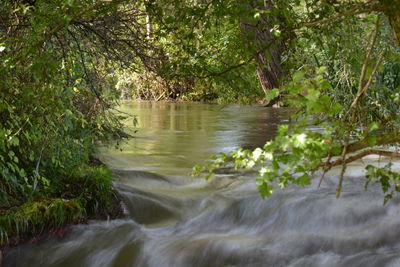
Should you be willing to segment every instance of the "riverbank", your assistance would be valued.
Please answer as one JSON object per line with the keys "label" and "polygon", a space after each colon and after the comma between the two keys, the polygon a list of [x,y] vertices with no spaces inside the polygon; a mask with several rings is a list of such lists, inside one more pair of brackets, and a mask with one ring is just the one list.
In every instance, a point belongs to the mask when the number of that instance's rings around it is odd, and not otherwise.
{"label": "riverbank", "polygon": [[112,183],[113,179],[113,174],[106,166],[92,161],[90,166],[83,166],[78,170],[72,171],[70,176],[63,179],[59,179],[58,183],[51,186],[44,192],[30,199],[20,200],[20,205],[16,205],[12,207],[0,209],[0,252],[6,253],[11,248],[26,242],[36,242],[46,236],[51,235],[62,235],[68,230],[71,225],[82,223],[84,224],[93,219],[100,220],[114,219],[122,217],[121,199],[118,193],[113,187]]}

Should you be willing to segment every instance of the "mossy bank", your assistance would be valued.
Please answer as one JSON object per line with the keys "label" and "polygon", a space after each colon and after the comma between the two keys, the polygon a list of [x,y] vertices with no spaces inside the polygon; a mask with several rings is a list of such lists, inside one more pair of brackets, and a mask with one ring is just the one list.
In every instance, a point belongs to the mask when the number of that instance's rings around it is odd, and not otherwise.
{"label": "mossy bank", "polygon": [[19,243],[39,236],[44,233],[63,233],[67,225],[84,222],[92,218],[100,219],[113,218],[117,217],[121,215],[120,201],[117,192],[114,191],[112,184],[112,172],[105,166],[89,166],[87,165],[71,171],[70,175],[58,179],[58,182],[53,184],[40,194],[26,199],[19,204],[11,207],[2,207],[0,210],[0,248],[4,250]]}

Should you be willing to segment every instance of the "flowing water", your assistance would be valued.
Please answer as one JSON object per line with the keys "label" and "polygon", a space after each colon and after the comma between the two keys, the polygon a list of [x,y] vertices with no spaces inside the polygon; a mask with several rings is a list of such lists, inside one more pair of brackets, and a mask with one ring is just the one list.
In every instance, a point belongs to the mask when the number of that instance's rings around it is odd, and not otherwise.
{"label": "flowing water", "polygon": [[212,154],[220,151],[227,152],[241,147],[254,148],[262,145],[273,136],[277,126],[287,118],[289,110],[245,106],[223,106],[193,103],[162,103],[140,102],[123,104],[121,110],[138,116],[139,126],[132,129],[132,121],[127,122],[137,137],[122,144],[123,150],[102,148],[100,158],[114,169],[117,179],[115,185],[123,197],[126,218],[107,221],[94,221],[87,225],[75,225],[62,237],[52,236],[33,244],[25,244],[6,254],[4,266],[147,266],[152,267],[175,266],[179,267],[194,266],[400,266],[400,200],[396,198],[384,206],[382,192],[375,186],[366,191],[363,186],[363,166],[369,162],[377,162],[376,157],[350,165],[341,199],[336,200],[335,193],[338,170],[333,170],[325,179],[321,188],[317,188],[317,180],[308,188],[291,187],[276,193],[269,199],[264,200],[259,196],[254,180],[256,173],[224,171],[210,182],[188,176],[193,165],[201,163]]}

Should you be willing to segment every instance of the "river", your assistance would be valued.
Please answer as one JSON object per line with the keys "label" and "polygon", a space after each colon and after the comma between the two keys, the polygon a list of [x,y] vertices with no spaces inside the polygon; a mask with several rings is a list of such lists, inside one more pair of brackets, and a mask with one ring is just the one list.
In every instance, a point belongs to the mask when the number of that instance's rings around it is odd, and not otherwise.
{"label": "river", "polygon": [[263,199],[259,196],[254,180],[256,172],[221,172],[210,182],[188,176],[193,165],[203,163],[212,153],[232,151],[240,147],[253,148],[261,146],[274,136],[277,125],[286,121],[290,111],[283,109],[272,109],[259,106],[219,105],[196,103],[132,102],[121,105],[121,110],[138,117],[139,126],[134,129],[131,118],[126,122],[135,138],[122,142],[121,149],[101,147],[99,157],[114,170],[116,177],[115,186],[123,197],[126,218],[106,221],[93,221],[86,225],[74,225],[63,237],[51,236],[37,242],[22,245],[9,252],[5,257],[4,266],[147,266],[151,267],[226,266],[400,266],[400,199],[396,198],[383,205],[383,195],[378,187],[371,186],[368,191],[364,190],[363,166],[379,159],[371,157],[349,165],[341,198],[335,199],[338,169],[331,171],[325,179],[321,187],[317,188],[318,178],[310,187],[302,188],[293,186],[275,193],[269,199]]}

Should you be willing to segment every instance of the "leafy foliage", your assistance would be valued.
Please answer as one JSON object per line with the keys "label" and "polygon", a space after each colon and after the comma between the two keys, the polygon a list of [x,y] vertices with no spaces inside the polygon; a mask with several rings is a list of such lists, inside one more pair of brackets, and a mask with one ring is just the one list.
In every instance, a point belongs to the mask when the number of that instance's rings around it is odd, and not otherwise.
{"label": "leafy foliage", "polygon": [[[367,109],[361,111],[371,115],[366,117],[354,115],[358,112],[358,101],[359,92],[353,96],[353,102],[339,104],[335,97],[335,92],[327,78],[327,67],[321,67],[312,75],[299,71],[293,74],[292,81],[281,88],[286,94],[283,101],[295,111],[291,117],[292,123],[288,125],[280,125],[275,138],[265,144],[264,148],[257,148],[253,151],[240,149],[235,152],[217,155],[206,167],[194,167],[194,174],[199,175],[203,170],[208,172],[206,177],[210,178],[216,169],[228,165],[232,162],[235,169],[245,168],[249,169],[257,168],[259,173],[257,184],[262,196],[267,197],[271,195],[277,187],[283,188],[290,184],[296,184],[302,186],[310,185],[314,173],[319,170],[323,172],[320,183],[321,183],[324,175],[334,166],[343,165],[337,189],[337,196],[340,196],[343,178],[347,163],[371,154],[399,156],[395,153],[372,149],[377,145],[385,145],[399,142],[398,134],[398,116],[383,119],[373,115],[374,107],[361,105]],[[381,184],[385,197],[385,202],[392,197],[394,192],[398,191],[398,174],[390,170],[390,165],[380,168],[371,165],[366,168],[368,181],[375,181]],[[386,97],[385,102],[398,110],[398,103]],[[396,190],[389,191],[392,186]],[[388,108],[384,106],[379,108]]]}
{"label": "leafy foliage", "polygon": [[[274,139],[266,143],[265,147],[252,150],[243,150],[215,156],[207,166],[194,168],[195,175],[207,170],[209,178],[215,169],[231,164],[236,168],[256,168],[260,171],[257,181],[261,194],[266,197],[270,195],[276,187],[284,187],[291,183],[304,186],[310,184],[314,172],[321,170],[323,175],[334,166],[342,165],[337,188],[337,196],[340,195],[346,164],[370,154],[376,154],[386,156],[400,156],[395,152],[382,150],[383,145],[399,143],[399,123],[398,117],[399,104],[397,97],[399,89],[397,67],[399,48],[393,36],[392,29],[398,37],[397,16],[389,10],[398,4],[397,1],[378,1],[333,3],[329,1],[311,1],[291,1],[269,2],[274,6],[286,7],[282,15],[287,17],[286,21],[290,25],[279,25],[274,26],[278,35],[283,31],[295,32],[296,36],[292,46],[287,47],[286,64],[293,69],[291,77],[279,90],[283,96],[283,103],[293,109],[290,124],[280,126]],[[383,168],[369,166],[367,178],[372,181],[377,176],[385,194],[397,181],[396,174],[387,167]],[[277,94],[278,90],[274,89],[266,93],[266,100],[270,102]],[[377,10],[383,10],[388,19],[382,18],[381,14],[366,14]],[[386,200],[392,196],[393,192],[386,195]],[[316,66],[318,71],[313,72]]]}
{"label": "leafy foliage", "polygon": [[[398,13],[392,12],[398,5],[398,0],[344,1],[287,0],[205,1],[170,0],[151,1],[103,0],[1,1],[0,8],[0,190],[1,234],[3,242],[8,234],[18,234],[19,229],[30,230],[19,225],[34,225],[33,229],[41,229],[47,224],[56,225],[107,209],[112,198],[110,173],[103,168],[88,167],[89,156],[95,152],[95,145],[121,136],[121,117],[113,110],[122,91],[143,98],[159,99],[168,97],[196,100],[217,100],[221,102],[253,102],[265,97],[270,101],[279,94],[284,95],[282,102],[294,109],[292,123],[279,128],[276,138],[255,151],[241,150],[217,157],[208,168],[211,174],[214,169],[232,162],[236,168],[259,168],[260,175],[257,182],[263,195],[268,196],[277,186],[284,187],[290,183],[308,185],[314,171],[321,169],[325,171],[336,165],[343,165],[337,192],[339,196],[346,163],[371,153],[388,154],[372,149],[375,145],[398,143],[399,75],[399,51],[392,34],[392,28],[399,37]],[[384,191],[389,192],[390,184],[398,181],[390,170],[369,168],[368,178],[379,177]],[[382,18],[378,12],[383,11],[388,20]]]}
{"label": "leafy foliage", "polygon": [[377,167],[369,164],[366,168],[367,171],[366,176],[367,181],[366,186],[366,190],[371,182],[378,183],[382,186],[382,190],[385,194],[384,203],[393,198],[393,194],[396,192],[400,192],[400,187],[399,182],[400,178],[400,174],[392,171],[391,169],[392,165],[391,162],[382,168]]}
{"label": "leafy foliage", "polygon": [[[35,1],[34,6],[21,1],[5,1],[0,6],[0,15],[2,22],[0,33],[1,42],[0,87],[0,202],[2,242],[9,235],[23,234],[24,231],[39,232],[46,226],[56,226],[108,209],[112,196],[111,173],[101,168],[88,168],[89,156],[95,152],[96,142],[107,142],[119,136],[121,125],[119,118],[112,109],[117,103],[118,96],[104,73],[107,69],[107,57],[96,57],[91,52],[104,52],[101,48],[93,49],[90,37],[78,42],[76,35],[81,34],[76,27],[77,21],[97,18],[99,23],[115,10],[116,3],[85,1]],[[83,51],[81,46],[85,46],[88,50]]]}

